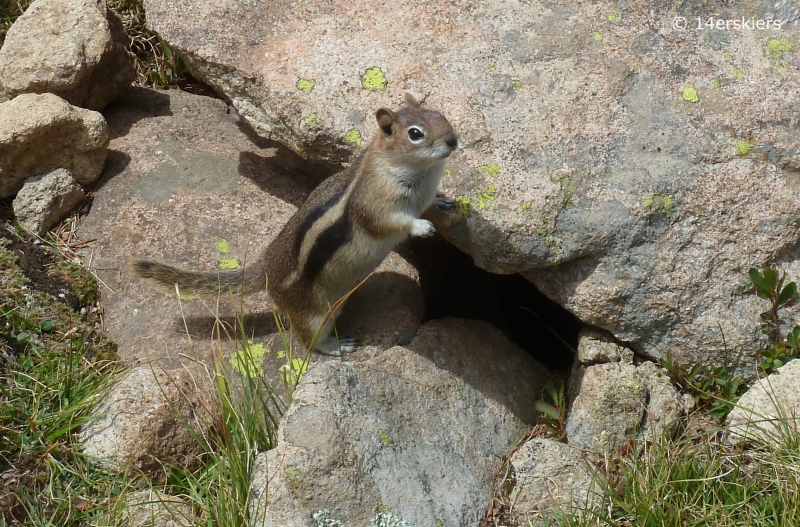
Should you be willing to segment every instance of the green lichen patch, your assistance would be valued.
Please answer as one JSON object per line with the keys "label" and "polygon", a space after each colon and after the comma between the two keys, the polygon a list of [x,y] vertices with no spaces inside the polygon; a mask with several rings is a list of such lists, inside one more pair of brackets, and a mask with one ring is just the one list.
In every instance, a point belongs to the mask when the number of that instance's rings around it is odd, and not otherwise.
{"label": "green lichen patch", "polygon": [[714,78],[710,81],[712,82],[712,86],[715,91],[720,91],[721,89],[721,83],[719,79],[715,78]]}
{"label": "green lichen patch", "polygon": [[478,167],[478,170],[480,174],[488,175],[492,177],[496,177],[500,171],[500,165],[492,163]]}
{"label": "green lichen patch", "polygon": [[469,197],[465,195],[459,195],[455,197],[456,211],[463,216],[469,216],[471,207],[471,201]]}
{"label": "green lichen patch", "polygon": [[617,20],[619,16],[619,14],[617,10],[612,10],[606,15],[606,19],[609,21],[613,22]]}
{"label": "green lichen patch", "polygon": [[323,509],[315,513],[312,516],[316,523],[316,527],[345,527],[345,524],[339,520],[332,518],[328,509]]}
{"label": "green lichen patch", "polygon": [[792,51],[791,43],[787,37],[783,37],[781,38],[777,38],[769,39],[766,44],[765,49],[767,57],[775,61],[782,61],[785,53],[788,53]]}
{"label": "green lichen patch", "polygon": [[665,217],[670,218],[674,215],[675,211],[675,203],[672,197],[667,194],[661,194],[661,212]]}
{"label": "green lichen patch", "polygon": [[744,77],[741,68],[737,67],[734,67],[733,70],[732,75],[734,79],[738,81],[742,81]]}
{"label": "green lichen patch", "polygon": [[367,69],[361,78],[362,87],[370,91],[382,91],[386,89],[388,82],[384,73],[379,67],[374,67]]}
{"label": "green lichen patch", "polygon": [[491,207],[495,205],[494,201],[495,201],[496,188],[494,184],[490,184],[485,191],[477,188],[476,193],[475,208],[479,210],[484,210]]}
{"label": "green lichen patch", "polygon": [[264,374],[263,363],[265,356],[272,352],[266,345],[259,343],[245,342],[242,349],[235,351],[231,356],[229,360],[231,367],[245,378],[263,378]]}
{"label": "green lichen patch", "polygon": [[239,268],[241,264],[239,258],[227,258],[225,259],[221,259],[218,264],[218,268],[221,270],[233,270]]}
{"label": "green lichen patch", "polygon": [[302,482],[296,468],[292,466],[286,466],[283,470],[284,474],[288,481],[289,485],[293,490],[297,492],[302,490]]}
{"label": "green lichen patch", "polygon": [[521,205],[521,210],[526,213],[530,213],[532,210],[532,203],[530,202],[523,202]]}
{"label": "green lichen patch", "polygon": [[600,42],[601,42],[603,38],[602,34],[598,31],[594,31],[593,30],[592,35],[595,41]]}
{"label": "green lichen patch", "polygon": [[321,121],[315,112],[303,118],[306,125],[312,128],[315,128],[320,126],[321,125]]}
{"label": "green lichen patch", "polygon": [[338,99],[343,98],[344,95],[342,91],[337,91],[333,93],[332,98],[334,99]]}
{"label": "green lichen patch", "polygon": [[[281,366],[278,370],[282,377],[284,382],[294,387],[298,385],[302,377],[308,370],[310,365],[307,360],[300,358],[295,358]],[[278,352],[278,357],[285,357],[285,353]]]}
{"label": "green lichen patch", "polygon": [[741,138],[737,140],[736,149],[738,156],[744,156],[748,154],[752,151],[753,145],[745,139]]}
{"label": "green lichen patch", "polygon": [[667,218],[671,218],[675,214],[676,207],[674,199],[668,193],[663,193],[659,194],[654,194],[649,196],[642,200],[642,208],[659,212]]}
{"label": "green lichen patch", "polygon": [[625,389],[636,392],[640,392],[644,390],[644,386],[639,382],[633,379],[628,379],[623,387]]}
{"label": "green lichen patch", "polygon": [[553,233],[546,228],[542,224],[535,229],[535,234],[542,239],[542,243],[550,250],[556,252],[559,250],[557,241]]}
{"label": "green lichen patch", "polygon": [[230,245],[228,241],[224,239],[222,239],[215,245],[215,249],[218,253],[223,254],[228,254],[230,251]]}
{"label": "green lichen patch", "polygon": [[523,85],[522,81],[518,79],[515,79],[511,81],[511,86],[513,91],[517,92],[522,90],[523,86]]}
{"label": "green lichen patch", "polygon": [[694,87],[690,86],[683,87],[682,95],[683,99],[693,103],[698,103],[699,99],[697,91]]}
{"label": "green lichen patch", "polygon": [[384,429],[379,429],[379,435],[381,443],[384,447],[391,448],[395,448],[395,445],[388,431]]}
{"label": "green lichen patch", "polygon": [[382,506],[377,508],[376,514],[370,521],[369,527],[411,527],[408,523],[394,513],[386,506]]}
{"label": "green lichen patch", "polygon": [[561,209],[567,209],[573,207],[576,188],[575,182],[569,176],[557,176],[556,179],[559,183],[561,188]]}
{"label": "green lichen patch", "polygon": [[178,296],[181,301],[190,301],[198,299],[200,297],[196,294],[192,293],[180,293]]}
{"label": "green lichen patch", "polygon": [[352,129],[342,138],[342,142],[346,144],[350,144],[360,148],[362,144],[362,137],[358,129]]}
{"label": "green lichen patch", "polygon": [[311,93],[315,85],[315,80],[301,78],[296,82],[296,87],[301,91],[307,94]]}
{"label": "green lichen patch", "polygon": [[496,70],[496,65],[494,64],[490,64],[487,68],[487,72],[490,73],[494,73]]}

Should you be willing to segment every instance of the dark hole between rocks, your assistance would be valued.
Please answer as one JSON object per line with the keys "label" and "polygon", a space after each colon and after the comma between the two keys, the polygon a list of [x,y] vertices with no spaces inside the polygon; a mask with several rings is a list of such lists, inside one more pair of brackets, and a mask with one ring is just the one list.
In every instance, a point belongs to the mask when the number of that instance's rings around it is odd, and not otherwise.
{"label": "dark hole between rocks", "polygon": [[[397,251],[418,270],[426,306],[425,321],[450,316],[467,319],[478,319],[490,322],[514,342],[547,367],[557,372],[567,373],[572,364],[582,324],[577,318],[541,293],[533,284],[520,275],[500,275],[491,273],[477,267],[471,258],[438,235],[430,239],[414,238],[401,245]],[[252,179],[261,189],[299,207],[320,181],[342,168],[308,162],[277,144],[261,140],[252,132],[251,139],[260,141],[259,146],[279,146],[279,155],[272,159],[246,153],[240,160],[240,173]],[[291,184],[273,175],[286,170],[288,165]],[[275,163],[283,169],[269,169]],[[244,121],[241,126],[248,128]]]}
{"label": "dark hole between rocks", "polygon": [[572,364],[582,324],[579,319],[540,292],[533,284],[520,275],[499,275],[488,272],[476,266],[470,256],[462,252],[439,236],[428,239],[411,239],[399,249],[400,254],[417,268],[426,304],[425,321],[450,316],[468,319],[480,319],[491,323],[541,363],[554,371],[567,373]]}

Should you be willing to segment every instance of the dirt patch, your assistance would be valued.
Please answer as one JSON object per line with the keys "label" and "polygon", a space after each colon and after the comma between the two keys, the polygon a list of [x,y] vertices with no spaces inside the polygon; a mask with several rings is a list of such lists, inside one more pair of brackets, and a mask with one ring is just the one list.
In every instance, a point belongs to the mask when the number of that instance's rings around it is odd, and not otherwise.
{"label": "dirt patch", "polygon": [[31,286],[35,289],[46,293],[63,302],[74,311],[78,311],[82,308],[94,303],[98,297],[98,289],[92,278],[87,276],[86,271],[54,254],[51,249],[41,244],[38,240],[24,239],[17,238],[6,230],[0,230],[0,237],[8,240],[8,249],[12,251],[17,258],[17,263],[25,275],[31,282]]}

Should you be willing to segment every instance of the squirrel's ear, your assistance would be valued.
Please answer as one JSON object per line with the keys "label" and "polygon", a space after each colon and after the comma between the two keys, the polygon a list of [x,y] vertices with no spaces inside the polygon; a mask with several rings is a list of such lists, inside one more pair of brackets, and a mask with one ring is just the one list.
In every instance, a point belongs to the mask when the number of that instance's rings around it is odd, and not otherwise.
{"label": "squirrel's ear", "polygon": [[409,106],[418,107],[420,106],[420,103],[415,99],[411,93],[407,92],[405,94],[405,101]]}
{"label": "squirrel's ear", "polygon": [[395,124],[397,121],[397,115],[392,111],[385,108],[381,108],[376,113],[376,120],[385,137],[391,137],[394,132]]}

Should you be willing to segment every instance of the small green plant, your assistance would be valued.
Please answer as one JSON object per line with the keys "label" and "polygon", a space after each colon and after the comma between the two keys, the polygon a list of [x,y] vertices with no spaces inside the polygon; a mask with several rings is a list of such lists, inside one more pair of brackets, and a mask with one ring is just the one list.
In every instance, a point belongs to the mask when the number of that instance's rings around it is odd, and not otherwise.
{"label": "small green plant", "polygon": [[165,42],[161,42],[160,45],[163,56],[163,61],[157,64],[157,69],[149,71],[154,84],[156,88],[164,89],[175,88],[179,87],[179,82],[188,71],[182,60]]}
{"label": "small green plant", "polygon": [[695,364],[689,369],[675,363],[671,353],[668,353],[665,359],[660,360],[660,365],[670,373],[682,390],[693,395],[696,407],[707,411],[712,415],[720,419],[724,418],[733,408],[740,395],[744,392],[746,385],[742,378],[736,374],[738,360],[732,364],[726,359],[723,364],[709,367],[699,364]]}
{"label": "small green plant", "polygon": [[563,378],[559,377],[552,377],[545,386],[542,392],[541,398],[535,404],[535,408],[541,413],[540,420],[547,430],[552,434],[560,441],[566,440],[566,423],[567,407],[565,393],[565,383]]}
{"label": "small green plant", "polygon": [[764,373],[768,374],[776,370],[790,360],[797,358],[800,345],[800,326],[796,326],[784,337],[782,332],[779,311],[790,303],[797,296],[797,286],[795,282],[785,283],[785,273],[779,276],[777,270],[773,267],[766,267],[761,271],[755,268],[749,269],[749,275],[758,296],[769,301],[772,305],[760,315],[761,324],[761,331],[771,339],[771,345],[760,353],[760,366]]}

